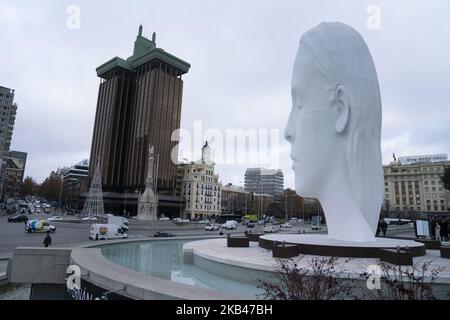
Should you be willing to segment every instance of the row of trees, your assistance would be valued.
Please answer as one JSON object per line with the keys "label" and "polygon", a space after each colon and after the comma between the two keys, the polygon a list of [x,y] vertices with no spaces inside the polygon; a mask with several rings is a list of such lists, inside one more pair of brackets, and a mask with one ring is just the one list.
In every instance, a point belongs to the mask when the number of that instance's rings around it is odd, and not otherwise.
{"label": "row of trees", "polygon": [[294,190],[290,189],[286,189],[280,194],[272,199],[273,198],[262,198],[249,194],[247,200],[245,200],[245,196],[239,195],[231,198],[225,205],[233,209],[232,213],[244,214],[246,212],[251,215],[255,215],[259,214],[262,207],[262,213],[268,216],[272,216],[283,219],[287,216],[289,217],[296,217],[309,219],[313,216],[319,213],[323,216],[323,210],[317,199],[305,198],[298,196]]}
{"label": "row of trees", "polygon": [[21,185],[20,192],[23,197],[37,195],[41,196],[50,201],[58,201],[60,197],[60,192],[63,199],[66,195],[65,192],[62,188],[62,178],[65,168],[59,168],[58,170],[52,171],[48,177],[40,184],[35,181],[32,177],[28,176],[25,178]]}

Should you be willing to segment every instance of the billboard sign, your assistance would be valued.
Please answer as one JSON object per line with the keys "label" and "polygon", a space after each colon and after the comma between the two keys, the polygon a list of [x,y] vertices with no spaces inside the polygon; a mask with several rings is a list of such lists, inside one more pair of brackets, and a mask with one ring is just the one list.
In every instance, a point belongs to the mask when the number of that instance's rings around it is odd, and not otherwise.
{"label": "billboard sign", "polygon": [[439,162],[448,161],[448,155],[446,154],[438,154],[434,155],[429,155],[415,156],[411,156],[399,157],[398,160],[402,165],[414,164],[423,163],[434,163]]}

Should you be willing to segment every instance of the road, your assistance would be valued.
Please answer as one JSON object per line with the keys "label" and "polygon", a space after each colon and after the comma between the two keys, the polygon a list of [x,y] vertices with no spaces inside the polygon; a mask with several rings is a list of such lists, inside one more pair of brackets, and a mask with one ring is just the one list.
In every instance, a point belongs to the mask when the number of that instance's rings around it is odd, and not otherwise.
{"label": "road", "polygon": [[[0,258],[11,257],[16,247],[39,247],[44,245],[42,244],[45,234],[41,233],[27,233],[24,228],[24,223],[8,223],[7,218],[12,216],[1,215],[0,218]],[[148,236],[157,231],[167,231],[177,236],[200,235],[204,235],[219,234],[219,232],[214,232],[204,231],[204,225],[198,224],[193,224],[178,226],[172,222],[160,221],[153,223],[146,221],[139,221],[134,219],[130,219],[130,229],[127,233],[130,238]],[[89,241],[89,229],[92,223],[71,223],[51,222],[51,224],[56,226],[56,232],[51,234],[52,240],[52,246],[70,246],[70,245]],[[243,233],[247,228],[240,225],[237,230],[225,231],[223,232],[238,233]],[[49,216],[34,214],[29,218],[36,219],[45,219]]]}
{"label": "road", "polygon": [[[4,215],[0,217],[0,258],[11,257],[16,247],[41,247],[45,234],[39,233],[27,233],[24,229],[24,223],[7,223],[8,216]],[[204,231],[204,225],[193,223],[187,225],[179,226],[170,221],[161,221],[153,222],[130,219],[130,229],[127,233],[129,238],[146,237],[157,231],[167,231],[177,236],[211,235],[220,233],[218,231],[212,232],[208,231]],[[89,241],[89,229],[92,223],[68,223],[52,222],[56,227],[56,232],[51,234],[52,240],[52,246],[69,246],[84,242]],[[413,231],[409,228],[400,228],[402,229],[393,231],[389,229],[387,235],[392,236],[413,237]],[[308,233],[312,232],[310,226],[294,225],[293,228],[284,230],[281,228],[280,232],[298,233],[304,230]],[[226,233],[242,233],[248,229],[240,224],[237,230],[222,230]],[[32,219],[44,219],[48,217],[42,214],[40,215],[33,214]],[[322,234],[326,231],[320,231]],[[70,216],[64,218],[71,218]]]}

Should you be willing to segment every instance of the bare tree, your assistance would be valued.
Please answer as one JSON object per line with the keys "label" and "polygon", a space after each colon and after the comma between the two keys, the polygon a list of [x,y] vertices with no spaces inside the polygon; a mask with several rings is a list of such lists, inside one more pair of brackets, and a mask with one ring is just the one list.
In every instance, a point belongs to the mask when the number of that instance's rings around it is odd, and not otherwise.
{"label": "bare tree", "polygon": [[[397,266],[387,263],[381,262],[379,265],[381,269],[380,289],[376,290],[369,290],[362,288],[361,295],[364,299],[373,300],[437,300],[433,293],[432,287],[443,268],[434,268],[428,271],[432,261],[427,261],[420,264],[416,264],[410,267]],[[372,276],[367,273],[363,273],[359,276],[366,281]]]}
{"label": "bare tree", "polygon": [[[315,257],[305,267],[301,267],[292,259],[278,259],[277,264],[277,269],[272,280],[258,280],[258,288],[263,289],[263,293],[258,295],[258,299],[275,300],[332,300],[353,299],[376,300],[437,300],[432,289],[433,284],[439,276],[442,268],[437,267],[430,269],[431,261],[425,262],[411,266],[396,266],[385,262],[380,262],[380,289],[368,290],[366,283],[373,279],[373,275],[366,272],[360,274],[359,278],[343,277],[337,269],[338,265],[338,257]],[[349,260],[345,260],[342,266]]]}
{"label": "bare tree", "polygon": [[336,276],[336,267],[339,260],[335,257],[316,257],[307,263],[307,267],[302,268],[298,266],[293,259],[279,259],[274,279],[270,281],[262,280],[258,280],[259,283],[258,288],[264,289],[264,293],[258,295],[258,298],[270,300],[331,300],[354,299],[352,281],[346,278]]}

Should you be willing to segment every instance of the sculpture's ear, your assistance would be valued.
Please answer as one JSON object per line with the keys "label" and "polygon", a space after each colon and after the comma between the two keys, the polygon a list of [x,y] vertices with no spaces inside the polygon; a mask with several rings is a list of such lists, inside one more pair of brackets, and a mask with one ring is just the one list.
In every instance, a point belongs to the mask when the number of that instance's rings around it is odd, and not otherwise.
{"label": "sculpture's ear", "polygon": [[335,128],[337,133],[343,133],[348,123],[350,114],[350,103],[344,85],[338,85],[335,92],[336,114],[337,115],[336,120]]}

